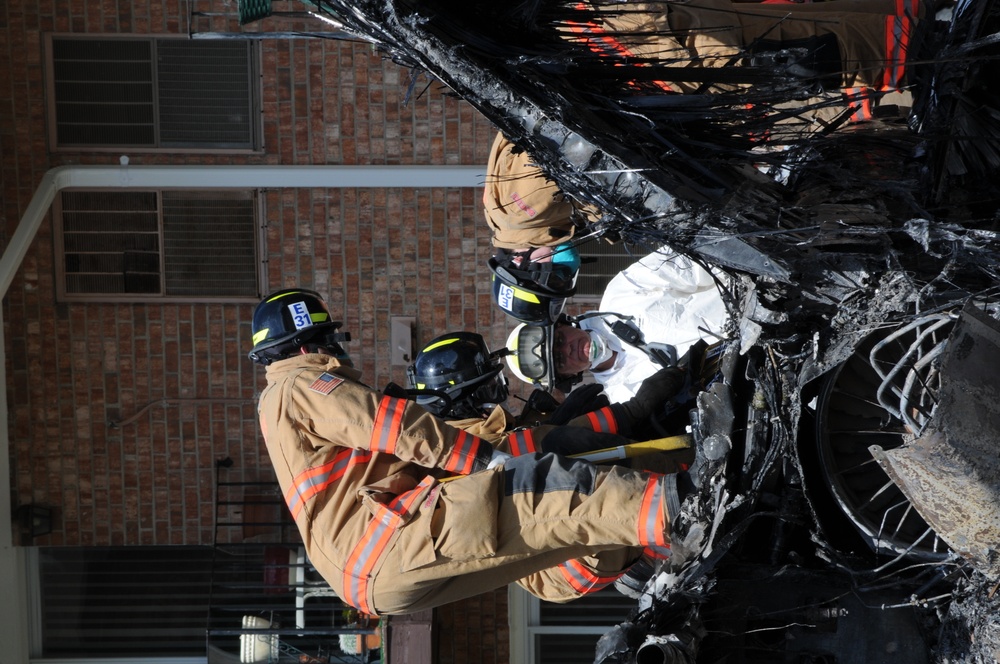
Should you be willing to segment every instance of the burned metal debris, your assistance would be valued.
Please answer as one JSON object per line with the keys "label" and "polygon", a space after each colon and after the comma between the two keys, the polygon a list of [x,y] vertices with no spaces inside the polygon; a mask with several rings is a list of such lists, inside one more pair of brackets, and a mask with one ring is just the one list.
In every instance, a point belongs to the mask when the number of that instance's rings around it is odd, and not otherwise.
{"label": "burned metal debris", "polygon": [[[996,2],[969,0],[895,17],[913,24],[903,97],[874,92],[844,97],[812,50],[755,40],[735,56],[714,66],[695,66],[683,49],[647,56],[604,51],[579,33],[632,18],[637,5],[553,0],[500,3],[475,0],[317,0],[350,32],[381,47],[386,56],[430,75],[474,105],[531,155],[564,192],[607,212],[592,235],[607,235],[639,249],[666,245],[730,273],[733,334],[725,355],[725,377],[699,399],[693,428],[709,460],[674,532],[674,556],[650,583],[632,619],[601,639],[596,662],[791,661],[870,662],[995,661],[999,640],[996,620],[996,427],[993,357],[977,354],[994,343],[1000,248],[997,224],[1000,149],[1000,100],[996,88],[1000,15]],[[622,34],[635,43],[690,37],[655,20]],[[666,15],[677,6],[653,2],[638,10]],[[664,89],[663,80],[677,83],[684,93]],[[863,123],[851,121],[862,110],[872,111]]]}

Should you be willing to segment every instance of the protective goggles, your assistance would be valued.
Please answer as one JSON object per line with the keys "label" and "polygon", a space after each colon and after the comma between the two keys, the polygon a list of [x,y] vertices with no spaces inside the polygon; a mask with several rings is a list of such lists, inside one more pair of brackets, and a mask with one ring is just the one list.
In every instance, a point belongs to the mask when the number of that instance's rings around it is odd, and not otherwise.
{"label": "protective goggles", "polygon": [[554,365],[552,357],[553,325],[541,326],[527,325],[522,327],[518,335],[517,344],[517,351],[518,368],[522,374],[533,382],[541,383],[547,387],[553,385],[555,380]]}

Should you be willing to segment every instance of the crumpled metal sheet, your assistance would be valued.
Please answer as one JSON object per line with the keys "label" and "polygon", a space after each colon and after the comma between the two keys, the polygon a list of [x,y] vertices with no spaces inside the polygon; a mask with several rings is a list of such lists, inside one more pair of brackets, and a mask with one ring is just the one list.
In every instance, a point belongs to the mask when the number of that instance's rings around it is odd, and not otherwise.
{"label": "crumpled metal sheet", "polygon": [[942,385],[939,403],[925,432],[907,445],[888,451],[873,445],[872,454],[921,515],[953,550],[964,557],[983,574],[996,580],[1000,576],[1000,421],[1000,324],[971,306],[966,306],[952,334],[942,362]]}

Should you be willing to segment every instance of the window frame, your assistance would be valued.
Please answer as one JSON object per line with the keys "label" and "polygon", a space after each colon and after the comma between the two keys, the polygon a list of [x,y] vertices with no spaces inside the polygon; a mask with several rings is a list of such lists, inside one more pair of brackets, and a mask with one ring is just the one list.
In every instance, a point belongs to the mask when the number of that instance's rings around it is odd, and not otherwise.
{"label": "window frame", "polygon": [[538,636],[549,634],[576,635],[592,635],[603,636],[626,618],[624,617],[605,626],[595,625],[553,625],[549,626],[541,625],[541,600],[515,584],[509,584],[508,589],[508,616],[510,661],[522,664],[542,664],[536,644]]}
{"label": "window frame", "polygon": [[[119,34],[97,33],[89,34],[53,32],[44,34],[43,53],[43,70],[46,98],[47,143],[52,153],[110,153],[209,154],[230,155],[264,154],[264,133],[262,71],[262,50],[258,41],[250,40],[250,69],[248,73],[250,88],[251,142],[253,147],[245,148],[150,146],[120,145],[58,145],[53,44],[54,40],[67,39],[82,41],[141,40],[155,42],[159,40],[194,41],[186,35],[155,33],[151,34]],[[159,109],[157,105],[154,109],[156,125],[159,129]],[[156,81],[156,72],[154,68],[154,85]]]}
{"label": "window frame", "polygon": [[[129,192],[155,192],[158,198],[158,224],[161,279],[165,279],[164,257],[162,193],[167,191],[218,192],[231,191],[246,192],[250,194],[253,203],[252,222],[254,226],[255,252],[255,278],[257,293],[252,296],[220,295],[216,296],[164,295],[155,295],[147,293],[66,293],[65,253],[62,196],[57,194],[53,201],[51,211],[53,223],[53,245],[56,288],[56,301],[62,303],[215,303],[222,302],[256,304],[267,289],[266,226],[264,222],[262,194],[261,190],[229,187],[193,189],[162,187],[158,188],[129,188]],[[84,187],[67,187],[59,193],[90,192],[112,193],[126,190],[114,188]]]}

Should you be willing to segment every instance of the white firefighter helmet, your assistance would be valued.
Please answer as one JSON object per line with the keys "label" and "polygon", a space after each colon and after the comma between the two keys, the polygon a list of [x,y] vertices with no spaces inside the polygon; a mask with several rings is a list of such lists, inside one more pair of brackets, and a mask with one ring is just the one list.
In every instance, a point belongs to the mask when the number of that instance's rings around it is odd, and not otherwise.
{"label": "white firefighter helmet", "polygon": [[555,384],[555,371],[552,355],[552,336],[554,327],[550,325],[540,326],[521,323],[509,335],[506,345],[510,352],[506,357],[508,367],[517,378],[527,383],[549,389]]}

